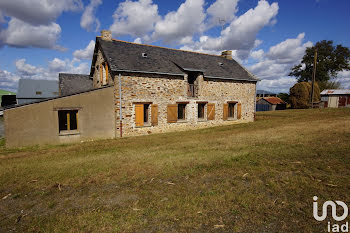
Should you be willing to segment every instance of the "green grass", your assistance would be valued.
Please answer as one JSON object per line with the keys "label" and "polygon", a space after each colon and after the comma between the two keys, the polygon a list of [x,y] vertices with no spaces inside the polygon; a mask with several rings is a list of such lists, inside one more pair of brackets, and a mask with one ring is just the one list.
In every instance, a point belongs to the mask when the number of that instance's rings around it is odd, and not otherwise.
{"label": "green grass", "polygon": [[312,218],[312,196],[317,195],[321,201],[330,200],[341,200],[350,204],[350,109],[313,110],[293,110],[259,113],[256,122],[191,131],[162,134],[112,140],[104,140],[70,145],[48,146],[13,149],[5,149],[3,140],[0,140],[0,198],[12,194],[5,199],[0,199],[0,231],[61,232],[325,232],[326,222],[320,223]]}

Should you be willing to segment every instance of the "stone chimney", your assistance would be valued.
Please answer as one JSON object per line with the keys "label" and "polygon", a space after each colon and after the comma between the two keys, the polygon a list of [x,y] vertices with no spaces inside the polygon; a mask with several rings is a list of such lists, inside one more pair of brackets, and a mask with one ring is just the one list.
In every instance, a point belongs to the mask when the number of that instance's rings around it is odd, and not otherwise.
{"label": "stone chimney", "polygon": [[101,37],[103,40],[112,41],[112,34],[110,30],[102,30],[101,33]]}
{"label": "stone chimney", "polygon": [[233,59],[232,56],[232,51],[230,50],[225,50],[227,51],[222,51],[221,56],[222,57],[226,58],[227,59],[232,60]]}

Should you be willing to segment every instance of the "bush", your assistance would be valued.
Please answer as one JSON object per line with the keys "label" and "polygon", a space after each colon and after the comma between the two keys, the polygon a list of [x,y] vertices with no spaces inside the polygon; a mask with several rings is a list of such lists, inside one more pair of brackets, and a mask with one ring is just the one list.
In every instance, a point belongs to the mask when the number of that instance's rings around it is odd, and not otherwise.
{"label": "bush", "polygon": [[[290,95],[289,100],[292,108],[298,109],[302,109],[309,108],[310,104],[311,87],[311,83],[307,82],[300,82],[295,84],[291,89],[290,87]],[[314,88],[313,102],[319,102],[320,100],[320,91],[319,87],[317,83],[315,83]]]}

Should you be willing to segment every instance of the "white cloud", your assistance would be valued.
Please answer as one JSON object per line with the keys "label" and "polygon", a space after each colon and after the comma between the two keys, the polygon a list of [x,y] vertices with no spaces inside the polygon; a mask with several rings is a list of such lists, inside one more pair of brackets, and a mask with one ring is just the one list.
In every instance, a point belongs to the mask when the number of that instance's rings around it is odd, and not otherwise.
{"label": "white cloud", "polygon": [[0,33],[0,37],[1,37],[5,44],[16,47],[29,47],[48,48],[60,50],[64,49],[60,46],[56,45],[56,42],[60,35],[61,31],[61,27],[57,24],[52,22],[48,25],[44,25],[34,26],[13,17],[8,24],[8,28]]}
{"label": "white cloud", "polygon": [[19,73],[20,74],[24,76],[32,76],[43,71],[43,70],[32,65],[26,63],[26,59],[23,58],[16,61],[15,64],[16,68]]}
{"label": "white cloud", "polygon": [[139,38],[136,38],[133,42],[138,44],[142,44],[142,39],[138,37]]}
{"label": "white cloud", "polygon": [[277,14],[279,8],[277,3],[270,4],[264,0],[260,0],[255,8],[249,10],[242,15],[235,19],[222,31],[220,37],[214,37],[204,36],[200,37],[200,40],[191,46],[189,47],[193,50],[198,51],[211,51],[232,50],[236,50],[235,53],[240,59],[246,59],[252,49],[257,46],[257,42],[256,37],[259,31],[264,27],[272,23],[274,18]]}
{"label": "white cloud", "polygon": [[81,27],[87,30],[88,31],[98,31],[100,27],[100,21],[96,18],[95,13],[97,7],[101,4],[102,4],[102,0],[91,0],[89,5],[87,6],[86,7],[82,15],[80,23]]}
{"label": "white cloud", "polygon": [[152,38],[157,40],[159,39],[166,43],[170,43],[177,42],[182,39],[191,37],[195,34],[202,31],[205,28],[203,23],[206,15],[205,16],[203,5],[204,7],[204,0],[187,0],[182,4],[181,4],[177,11],[173,11],[168,13],[164,18],[156,23],[154,32]]}
{"label": "white cloud", "polygon": [[296,37],[298,38],[288,39],[276,45],[271,47],[266,55],[269,59],[272,59],[279,63],[293,63],[298,60],[304,55],[305,51],[306,48],[309,47],[313,46],[313,43],[309,41],[303,44],[302,43],[304,39],[305,35],[305,33],[301,33]]}
{"label": "white cloud", "polygon": [[261,80],[257,85],[257,89],[261,90],[265,90],[270,91],[276,93],[284,92],[285,93],[289,93],[289,89],[297,82],[296,78],[292,77],[280,77],[282,78],[271,80]]}
{"label": "white cloud", "polygon": [[341,71],[343,72],[339,72],[337,80],[338,81],[341,83],[342,88],[349,89],[350,89],[350,71]]}
{"label": "white cloud", "polygon": [[88,60],[92,59],[93,54],[95,46],[95,41],[91,40],[85,49],[82,49],[74,51],[73,54],[74,58],[79,59],[79,60],[82,59]]}
{"label": "white cloud", "polygon": [[67,11],[74,11],[81,10],[83,6],[81,0],[29,0],[24,1],[22,0],[0,0],[0,8],[5,15],[9,16],[14,17],[30,24],[35,25],[42,25],[49,24],[57,18],[62,12]]}
{"label": "white cloud", "polygon": [[296,38],[287,39],[275,45],[270,47],[269,51],[266,53],[261,49],[250,52],[250,58],[257,60],[258,62],[248,67],[247,68],[260,79],[263,79],[258,84],[259,88],[275,92],[289,92],[289,88],[295,84],[297,78],[288,76],[292,67],[300,62],[304,54],[307,47],[312,46],[312,44],[310,41],[303,43],[305,35],[304,33],[300,33]]}
{"label": "white cloud", "polygon": [[5,70],[1,70],[0,68],[0,89],[10,90],[11,91],[15,91],[16,93],[18,81],[20,78],[19,76],[15,74]]}
{"label": "white cloud", "polygon": [[231,22],[235,17],[235,15],[238,9],[237,6],[239,0],[218,0],[212,4],[207,10],[208,15],[210,16],[209,23],[209,27],[216,25],[222,25]]}
{"label": "white cloud", "polygon": [[152,3],[152,0],[140,0],[135,2],[128,0],[124,2],[120,3],[113,16],[114,20],[113,24],[111,25],[110,29],[115,36],[125,35],[129,35],[141,37],[152,31],[154,27],[154,24],[161,18],[158,14],[158,6]]}

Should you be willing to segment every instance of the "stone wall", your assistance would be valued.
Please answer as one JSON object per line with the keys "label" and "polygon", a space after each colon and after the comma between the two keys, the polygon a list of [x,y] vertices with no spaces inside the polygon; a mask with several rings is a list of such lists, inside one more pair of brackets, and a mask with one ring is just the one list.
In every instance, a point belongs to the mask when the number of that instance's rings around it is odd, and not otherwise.
{"label": "stone wall", "polygon": [[[198,86],[198,93],[197,97],[187,97],[188,88],[187,75],[181,76],[156,75],[152,74],[130,74],[123,73],[121,77],[122,93],[123,129],[123,136],[130,136],[190,129],[237,123],[250,122],[254,120],[255,94],[255,82],[242,82],[230,80],[217,80],[205,78],[200,74],[194,83]],[[152,126],[136,127],[135,120],[135,103],[150,103],[158,105],[158,126]],[[167,123],[167,105],[179,103],[177,102],[188,102],[186,106],[186,121],[171,123]],[[229,101],[236,101],[242,104],[242,117],[238,120],[235,112],[235,118],[223,121],[223,104]],[[206,102],[215,104],[215,120],[206,120],[207,113],[207,104],[205,107],[205,119],[198,119],[198,102]],[[119,137],[120,130],[119,125],[119,83],[118,76],[115,76],[114,82],[115,86],[116,127],[116,137]],[[234,111],[237,112],[237,104]]]}
{"label": "stone wall", "polygon": [[[103,86],[101,82],[100,81],[100,72],[99,68],[100,64],[101,64],[105,61],[103,57],[102,53],[99,49],[98,51],[97,58],[95,64],[95,68],[93,76],[93,87],[95,88],[99,88]],[[113,85],[113,75],[112,77],[111,73],[109,68],[108,77],[108,84],[105,85]]]}

